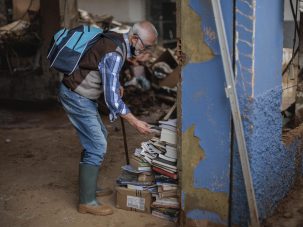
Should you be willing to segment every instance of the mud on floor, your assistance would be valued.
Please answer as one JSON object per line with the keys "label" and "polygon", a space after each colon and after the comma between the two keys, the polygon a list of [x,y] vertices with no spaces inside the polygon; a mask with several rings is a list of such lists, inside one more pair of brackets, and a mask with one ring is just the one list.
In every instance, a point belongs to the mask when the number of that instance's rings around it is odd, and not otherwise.
{"label": "mud on floor", "polygon": [[[62,109],[56,105],[49,109],[30,111],[32,110],[22,110],[0,109],[0,226],[6,227],[11,226],[33,227],[76,226],[127,227],[172,227],[176,224],[154,217],[149,214],[130,212],[114,208],[114,215],[102,217],[78,213],[76,209],[78,198],[78,166],[81,149],[76,133],[68,121]],[[99,183],[114,189],[116,177],[120,174],[120,166],[125,164],[123,140],[120,121],[110,123],[105,115],[103,120],[109,132],[108,153],[102,166]],[[149,139],[140,135],[126,123],[129,152],[133,151],[143,141]],[[103,202],[115,207],[115,199],[113,195],[102,198]],[[152,120],[145,116],[145,120]]]}

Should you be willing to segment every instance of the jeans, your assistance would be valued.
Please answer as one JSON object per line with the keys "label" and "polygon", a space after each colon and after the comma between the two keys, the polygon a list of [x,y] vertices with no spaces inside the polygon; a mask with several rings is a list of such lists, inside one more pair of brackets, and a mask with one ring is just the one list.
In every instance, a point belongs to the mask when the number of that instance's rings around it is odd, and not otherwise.
{"label": "jeans", "polygon": [[101,120],[98,110],[98,106],[97,102],[93,101],[82,96],[68,89],[62,82],[59,89],[58,97],[69,119],[76,130],[83,148],[83,152],[82,157],[80,163],[93,165],[97,166],[101,165],[105,155],[107,148],[107,131]]}

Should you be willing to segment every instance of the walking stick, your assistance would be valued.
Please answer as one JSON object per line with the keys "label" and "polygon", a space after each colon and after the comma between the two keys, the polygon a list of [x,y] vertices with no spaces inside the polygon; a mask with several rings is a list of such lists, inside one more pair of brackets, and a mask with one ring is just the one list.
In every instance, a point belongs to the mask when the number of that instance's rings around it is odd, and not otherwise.
{"label": "walking stick", "polygon": [[128,166],[129,164],[128,148],[126,139],[126,135],[124,121],[122,117],[120,117],[121,121],[123,135],[124,145],[125,152],[126,162]]}

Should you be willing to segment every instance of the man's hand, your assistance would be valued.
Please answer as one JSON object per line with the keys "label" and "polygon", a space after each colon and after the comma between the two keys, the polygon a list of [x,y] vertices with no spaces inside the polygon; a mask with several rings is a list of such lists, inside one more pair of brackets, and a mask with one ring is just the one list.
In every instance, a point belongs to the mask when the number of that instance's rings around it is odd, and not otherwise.
{"label": "man's hand", "polygon": [[136,118],[133,114],[129,113],[125,115],[121,115],[121,117],[123,117],[125,119],[135,128],[142,134],[148,134],[152,132],[153,131],[149,128],[152,127],[147,123]]}
{"label": "man's hand", "polygon": [[143,121],[139,120],[137,120],[134,125],[137,130],[142,134],[147,134],[151,133],[150,125],[147,123]]}

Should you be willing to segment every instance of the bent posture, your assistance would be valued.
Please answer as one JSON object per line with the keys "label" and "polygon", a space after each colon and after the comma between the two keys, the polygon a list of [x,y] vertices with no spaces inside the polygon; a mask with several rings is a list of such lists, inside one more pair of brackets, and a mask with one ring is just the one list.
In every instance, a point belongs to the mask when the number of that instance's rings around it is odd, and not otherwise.
{"label": "bent posture", "polygon": [[148,124],[136,118],[130,111],[121,98],[119,78],[119,73],[126,59],[134,58],[146,58],[146,54],[151,47],[155,45],[157,38],[157,32],[154,26],[148,21],[143,21],[135,24],[128,33],[124,34],[109,32],[92,46],[79,62],[79,67],[75,72],[70,75],[65,75],[59,89],[59,99],[66,112],[69,119],[77,131],[83,150],[82,156],[79,166],[79,176],[80,190],[78,211],[82,213],[89,213],[97,215],[108,215],[113,213],[112,208],[107,205],[98,203],[96,199],[97,181],[100,166],[102,163],[107,147],[107,131],[100,118],[96,101],[99,97],[101,93],[101,85],[103,88],[105,101],[110,112],[109,117],[112,122],[120,116],[125,119],[142,134],[150,133],[150,129]]}

